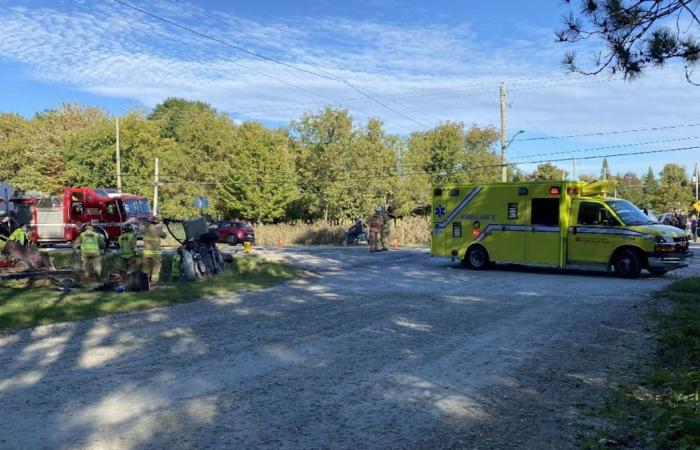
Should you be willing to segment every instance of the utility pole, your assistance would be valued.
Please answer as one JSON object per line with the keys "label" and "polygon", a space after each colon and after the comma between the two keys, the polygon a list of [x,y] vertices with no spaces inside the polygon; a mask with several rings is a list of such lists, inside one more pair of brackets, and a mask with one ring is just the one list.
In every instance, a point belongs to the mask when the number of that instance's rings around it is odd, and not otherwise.
{"label": "utility pole", "polygon": [[700,199],[698,195],[699,176],[698,171],[698,165],[696,162],[695,167],[695,174],[694,178],[695,184],[695,196],[696,204]]}
{"label": "utility pole", "polygon": [[508,182],[507,176],[506,155],[507,144],[506,141],[506,92],[505,87],[502,82],[500,85],[500,104],[501,134],[501,150],[500,161],[502,169],[502,177],[501,182]]}
{"label": "utility pole", "polygon": [[153,212],[154,216],[158,216],[158,204],[159,182],[159,160],[156,156],[155,160],[154,181],[154,191]]}
{"label": "utility pole", "polygon": [[572,181],[577,181],[576,174],[576,164],[575,153],[572,157]]}
{"label": "utility pole", "polygon": [[121,180],[121,170],[120,147],[120,138],[119,121],[119,117],[116,117],[116,159],[117,181],[117,189],[120,194],[122,189]]}

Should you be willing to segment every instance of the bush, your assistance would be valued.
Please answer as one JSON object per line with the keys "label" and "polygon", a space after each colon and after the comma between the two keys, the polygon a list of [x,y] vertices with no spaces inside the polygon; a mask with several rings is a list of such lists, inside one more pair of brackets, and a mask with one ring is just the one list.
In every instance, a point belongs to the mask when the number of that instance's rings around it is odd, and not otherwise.
{"label": "bush", "polygon": [[[281,241],[286,245],[342,245],[345,238],[345,232],[352,225],[349,221],[339,225],[335,225],[324,222],[318,222],[311,224],[302,223],[294,224],[283,223],[270,225],[264,224],[254,225],[257,245],[272,246]],[[390,228],[390,242],[396,239],[400,246],[428,246],[430,242],[430,219],[425,217],[412,217],[408,218],[392,220]]]}

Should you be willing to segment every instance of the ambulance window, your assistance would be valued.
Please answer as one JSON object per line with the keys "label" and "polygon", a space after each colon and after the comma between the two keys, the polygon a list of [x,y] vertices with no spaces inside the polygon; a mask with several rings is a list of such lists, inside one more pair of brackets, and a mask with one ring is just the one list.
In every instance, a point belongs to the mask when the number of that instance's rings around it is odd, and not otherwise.
{"label": "ambulance window", "polygon": [[559,199],[532,199],[531,220],[531,224],[535,225],[559,226]]}
{"label": "ambulance window", "polygon": [[610,214],[603,204],[591,202],[584,202],[579,206],[578,225],[596,225],[615,226],[619,225],[618,221]]}

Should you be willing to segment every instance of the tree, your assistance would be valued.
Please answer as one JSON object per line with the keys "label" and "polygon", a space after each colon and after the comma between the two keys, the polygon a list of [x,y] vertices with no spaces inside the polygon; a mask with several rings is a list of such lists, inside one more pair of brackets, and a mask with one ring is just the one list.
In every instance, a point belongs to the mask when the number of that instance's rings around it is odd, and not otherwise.
{"label": "tree", "polygon": [[666,164],[660,173],[660,182],[659,193],[657,199],[657,204],[662,210],[669,211],[678,209],[687,210],[692,203],[692,194],[689,188],[688,178],[684,167],[676,164]]}
{"label": "tree", "polygon": [[563,63],[569,70],[588,75],[600,73],[608,69],[613,74],[622,73],[626,79],[637,78],[648,66],[659,67],[672,60],[681,60],[685,66],[686,79],[691,82],[692,70],[700,58],[700,46],[697,35],[700,18],[695,10],[695,2],[687,0],[564,0],[570,7],[570,11],[561,30],[556,33],[558,41],[568,43],[577,43],[591,39],[601,40],[605,50],[597,53],[592,66],[584,68],[578,65],[575,51],[568,52],[564,58]]}
{"label": "tree", "polygon": [[649,167],[647,173],[642,177],[641,182],[643,186],[642,188],[643,198],[643,203],[645,207],[654,209],[658,209],[658,204],[659,184],[651,167]]}
{"label": "tree", "polygon": [[[301,197],[295,208],[300,215],[307,218],[340,219],[342,204],[348,201],[343,184],[349,174],[348,169],[355,171],[354,175],[362,175],[358,170],[364,167],[356,164],[348,165],[348,160],[353,161],[353,156],[350,152],[353,135],[352,119],[347,110],[326,107],[322,112],[315,114],[305,114],[297,121],[292,122],[291,130],[298,135],[297,158],[297,168],[300,181]],[[363,195],[360,191],[355,195]]]}
{"label": "tree", "polygon": [[615,177],[618,181],[617,192],[618,196],[626,199],[638,206],[643,208],[645,204],[644,201],[643,188],[642,183],[638,176],[633,172],[628,172],[621,176],[619,175]]}
{"label": "tree", "polygon": [[498,138],[498,132],[492,128],[480,128],[474,125],[465,130],[464,123],[445,122],[428,131],[413,133],[408,140],[407,148],[401,159],[402,170],[414,205],[420,206],[429,204],[428,194],[431,184],[491,182],[499,180],[501,171],[498,156],[490,149]]}
{"label": "tree", "polygon": [[209,198],[210,209],[209,214],[220,216],[225,213],[217,207],[224,204],[216,198],[217,188],[227,175],[228,164],[231,158],[235,158],[235,148],[234,144],[236,127],[228,116],[219,113],[206,103],[188,101],[181,99],[169,99],[155,107],[148,119],[158,125],[163,139],[172,139],[176,144],[177,150],[164,154],[160,162],[163,187],[161,191],[163,199],[163,214],[175,218],[187,218],[197,213],[193,205],[194,198],[199,196]]}
{"label": "tree", "polygon": [[562,169],[551,163],[538,164],[537,168],[526,178],[530,181],[560,181],[568,175],[568,173]]}
{"label": "tree", "polygon": [[603,158],[601,169],[601,174],[600,179],[607,180],[610,175],[610,171],[608,163],[607,158]]}
{"label": "tree", "polygon": [[231,159],[226,177],[217,190],[219,209],[224,212],[226,217],[247,219],[257,222],[271,222],[284,216],[286,208],[298,197],[298,193],[294,162],[289,143],[290,139],[285,130],[270,130],[256,122],[245,122],[236,130],[235,143],[235,158]]}

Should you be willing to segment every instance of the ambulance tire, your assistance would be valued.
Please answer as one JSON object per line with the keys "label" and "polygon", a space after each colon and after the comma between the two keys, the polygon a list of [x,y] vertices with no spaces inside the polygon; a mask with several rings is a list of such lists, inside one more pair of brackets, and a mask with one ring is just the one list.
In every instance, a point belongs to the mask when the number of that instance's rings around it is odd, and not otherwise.
{"label": "ambulance tire", "polygon": [[638,254],[634,250],[628,249],[622,249],[615,257],[613,261],[614,270],[617,275],[624,278],[634,278],[638,277],[641,271],[641,260]]}
{"label": "ambulance tire", "polygon": [[468,250],[464,261],[468,267],[474,270],[482,270],[488,268],[490,265],[489,257],[488,253],[485,248],[480,245],[474,245]]}

